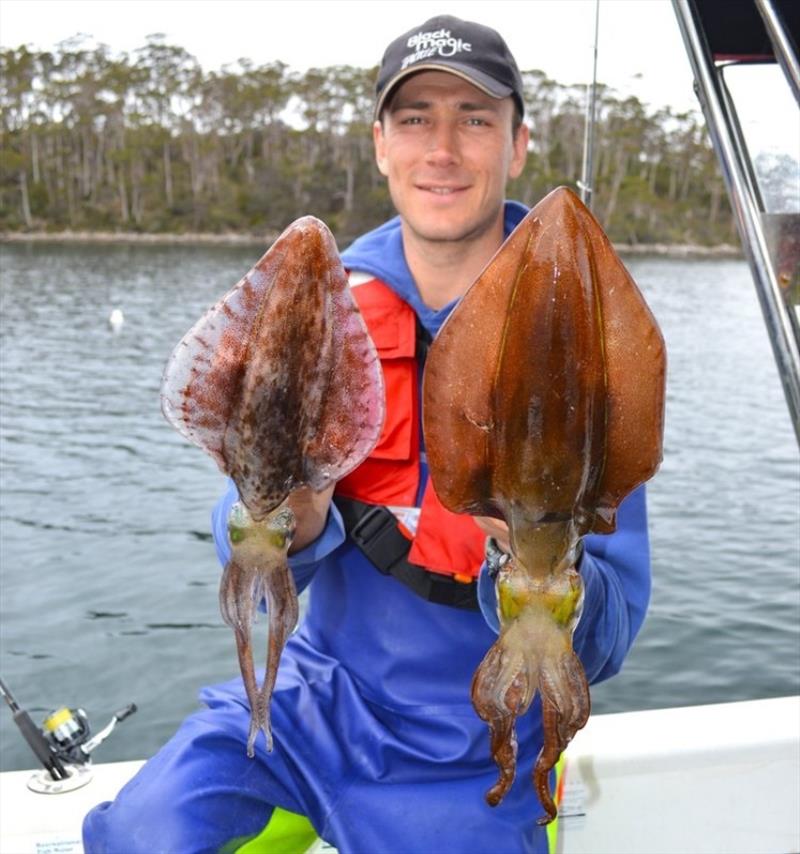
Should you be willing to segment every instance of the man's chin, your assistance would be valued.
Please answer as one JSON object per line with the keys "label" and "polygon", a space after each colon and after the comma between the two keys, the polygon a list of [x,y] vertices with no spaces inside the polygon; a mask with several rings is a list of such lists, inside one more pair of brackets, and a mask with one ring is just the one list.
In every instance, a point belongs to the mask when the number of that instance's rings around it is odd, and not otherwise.
{"label": "man's chin", "polygon": [[407,223],[411,231],[420,239],[428,243],[438,243],[445,244],[467,242],[479,239],[492,229],[495,223],[494,218],[488,222],[452,224],[444,225],[440,223],[433,224]]}

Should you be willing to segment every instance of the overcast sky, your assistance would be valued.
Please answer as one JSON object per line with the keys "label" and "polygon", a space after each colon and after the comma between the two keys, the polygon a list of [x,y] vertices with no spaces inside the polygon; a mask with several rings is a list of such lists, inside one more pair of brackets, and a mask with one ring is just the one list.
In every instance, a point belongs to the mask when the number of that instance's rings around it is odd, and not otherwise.
{"label": "overcast sky", "polygon": [[[313,66],[341,64],[369,67],[377,64],[387,43],[435,14],[448,13],[493,26],[503,34],[522,69],[540,69],[561,83],[588,83],[592,75],[595,0],[439,0],[136,0],[0,0],[0,44],[6,48],[27,44],[47,50],[77,33],[85,33],[119,51],[131,51],[144,44],[146,35],[159,32],[197,57],[205,70],[213,70],[244,56],[260,64],[280,59],[299,72]],[[633,94],[654,107],[669,105],[679,110],[696,108],[690,74],[674,14],[668,0],[601,0],[598,78],[624,95]]]}

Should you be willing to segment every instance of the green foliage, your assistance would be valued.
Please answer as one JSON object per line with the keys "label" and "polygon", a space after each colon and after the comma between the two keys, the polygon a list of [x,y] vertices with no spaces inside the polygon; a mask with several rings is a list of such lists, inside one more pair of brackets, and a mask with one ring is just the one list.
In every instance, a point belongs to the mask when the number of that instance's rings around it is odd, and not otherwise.
{"label": "green foliage", "polygon": [[[187,51],[155,34],[132,56],[112,56],[105,46],[90,46],[81,37],[60,44],[55,51],[36,53],[25,47],[0,51],[0,229],[70,229],[158,232],[228,232],[262,234],[282,230],[291,220],[310,212],[329,223],[342,244],[393,214],[385,183],[374,165],[371,141],[374,70],[335,65],[294,74],[279,60],[258,67],[247,59],[207,74]],[[594,210],[613,239],[633,243],[670,242],[720,243],[735,240],[731,217],[716,164],[698,116],[664,110],[651,114],[636,98],[617,99],[611,89],[599,87]],[[583,152],[585,88],[557,83],[538,70],[523,73],[532,139],[526,170],[511,184],[510,195],[531,205],[560,183],[574,186],[580,176]]]}

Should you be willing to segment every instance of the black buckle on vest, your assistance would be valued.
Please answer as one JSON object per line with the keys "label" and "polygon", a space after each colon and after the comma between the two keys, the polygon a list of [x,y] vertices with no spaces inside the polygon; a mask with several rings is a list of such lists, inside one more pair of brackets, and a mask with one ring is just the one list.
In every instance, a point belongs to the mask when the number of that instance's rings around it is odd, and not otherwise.
{"label": "black buckle on vest", "polygon": [[384,505],[366,505],[366,510],[349,532],[352,539],[383,575],[390,575],[394,565],[404,560],[408,553],[411,543],[399,530],[395,516]]}

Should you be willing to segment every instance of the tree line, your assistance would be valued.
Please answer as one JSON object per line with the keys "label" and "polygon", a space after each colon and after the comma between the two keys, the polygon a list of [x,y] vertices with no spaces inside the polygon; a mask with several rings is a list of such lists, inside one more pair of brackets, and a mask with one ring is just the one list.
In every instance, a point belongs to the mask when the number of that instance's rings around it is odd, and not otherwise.
{"label": "tree line", "polygon": [[[341,65],[294,72],[280,60],[258,65],[246,59],[207,73],[189,52],[157,35],[132,54],[117,54],[80,36],[61,43],[52,51],[34,51],[25,46],[0,50],[0,230],[275,233],[297,217],[311,213],[327,222],[341,242],[377,224],[394,213],[384,181],[373,162],[371,135],[374,82],[377,70]],[[722,181],[699,114],[650,109],[635,97],[619,98],[611,88],[599,86],[597,106],[594,211],[613,240],[629,243],[735,243],[735,231]],[[574,185],[581,172],[584,141],[586,86],[560,84],[538,69],[523,72],[531,146],[525,172],[511,184],[510,196],[531,205],[557,185]]]}

